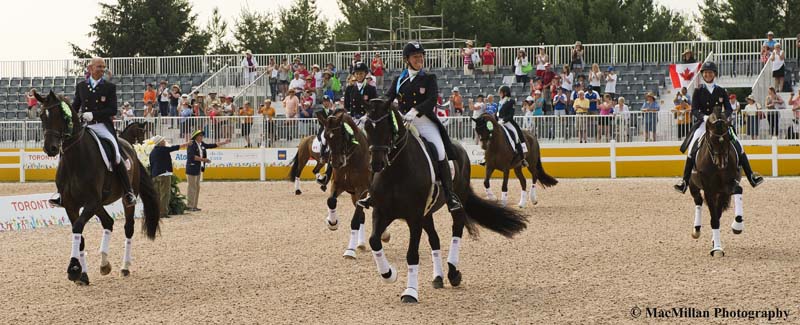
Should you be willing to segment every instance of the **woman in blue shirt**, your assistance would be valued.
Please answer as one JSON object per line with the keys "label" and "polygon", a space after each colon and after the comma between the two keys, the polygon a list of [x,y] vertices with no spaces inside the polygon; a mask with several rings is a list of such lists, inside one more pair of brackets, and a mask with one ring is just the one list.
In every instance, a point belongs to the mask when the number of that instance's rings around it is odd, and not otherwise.
{"label": "woman in blue shirt", "polygon": [[171,198],[171,186],[173,171],[172,159],[170,153],[187,147],[189,142],[183,144],[171,146],[167,146],[166,140],[161,136],[157,135],[151,139],[156,146],[151,151],[149,156],[150,164],[150,176],[152,177],[154,185],[160,199],[160,209],[161,218],[168,218],[168,209]]}
{"label": "woman in blue shirt", "polygon": [[645,132],[645,141],[649,141],[648,140],[650,133],[652,133],[652,141],[656,141],[656,128],[658,120],[658,111],[661,109],[657,101],[654,93],[648,92],[646,95],[646,101],[642,107],[642,112],[644,112]]}

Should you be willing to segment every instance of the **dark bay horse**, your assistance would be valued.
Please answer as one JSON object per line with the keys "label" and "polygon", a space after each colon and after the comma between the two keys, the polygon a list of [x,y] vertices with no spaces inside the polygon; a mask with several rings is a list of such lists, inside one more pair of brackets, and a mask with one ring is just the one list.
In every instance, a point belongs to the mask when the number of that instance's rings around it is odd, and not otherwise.
{"label": "dark bay horse", "polygon": [[[343,257],[354,259],[356,255],[356,248],[365,250],[366,246],[364,225],[365,221],[365,215],[362,207],[356,204],[357,200],[366,197],[372,178],[372,174],[369,170],[369,163],[370,155],[366,136],[357,126],[354,120],[345,111],[341,110],[328,117],[323,114],[317,114],[317,118],[325,130],[324,136],[327,140],[330,153],[329,163],[333,170],[333,177],[331,189],[327,202],[328,212],[326,223],[329,229],[334,230],[338,229],[338,219],[336,213],[338,196],[345,192],[349,193],[355,210],[350,226],[351,231],[348,246],[344,253]],[[388,233],[385,233],[382,239],[388,241]]]}
{"label": "dark bay horse", "polygon": [[[320,154],[312,150],[313,142],[316,135],[313,135],[303,138],[298,146],[296,155],[292,160],[288,180],[294,183],[295,189],[295,194],[298,195],[302,194],[300,187],[300,176],[304,168],[310,159],[313,159],[317,161],[316,165],[313,169],[314,175],[318,174],[323,166],[325,165]],[[322,191],[326,191],[327,187],[321,186]]]}
{"label": "dark bay horse", "polygon": [[119,137],[126,140],[130,144],[140,144],[144,142],[146,136],[145,133],[145,126],[146,126],[144,122],[131,122],[120,132]]}
{"label": "dark bay horse", "polygon": [[[418,285],[419,247],[422,230],[426,232],[431,246],[434,269],[432,285],[436,288],[443,288],[443,276],[439,238],[434,227],[433,215],[444,203],[444,195],[434,181],[433,169],[429,164],[429,159],[421,139],[404,126],[402,116],[385,98],[371,99],[368,109],[366,127],[371,154],[370,168],[375,174],[370,190],[373,204],[373,230],[369,240],[378,271],[384,282],[394,282],[397,278],[397,271],[389,262],[383,250],[380,236],[395,219],[405,219],[410,231],[410,237],[406,260],[408,264],[408,283],[400,301],[412,303],[418,302]],[[474,223],[510,238],[527,227],[527,217],[518,212],[479,198],[470,188],[470,163],[468,155],[462,146],[454,144],[457,156],[454,165],[453,191],[464,201],[464,208],[453,213],[453,236],[448,258],[448,278],[453,286],[458,286],[462,279],[461,272],[457,269],[459,249],[464,226],[472,234],[478,233]]]}
{"label": "dark bay horse", "polygon": [[541,161],[541,154],[538,139],[526,130],[521,131],[525,137],[525,143],[528,147],[526,159],[529,164],[527,168],[533,177],[529,195],[526,191],[527,186],[525,177],[523,173],[523,165],[509,142],[502,125],[490,114],[484,114],[473,120],[476,124],[475,129],[480,138],[482,148],[485,152],[486,170],[484,181],[484,185],[488,199],[496,199],[490,188],[490,179],[494,170],[500,170],[503,174],[501,205],[505,206],[507,202],[508,183],[509,171],[513,170],[520,182],[522,191],[518,207],[524,208],[529,198],[534,205],[538,203],[535,186],[537,181],[545,188],[556,185],[558,181],[544,171]]}
{"label": "dark bay horse", "polygon": [[[695,169],[691,176],[689,189],[696,207],[695,222],[693,237],[699,239],[700,223],[700,210],[704,200],[701,190],[703,194],[710,213],[712,233],[712,248],[710,252],[711,256],[724,256],[720,238],[720,219],[724,211],[729,208],[731,194],[741,194],[739,183],[741,176],[738,165],[736,150],[733,146],[733,137],[730,130],[731,122],[724,116],[721,107],[717,106],[706,122],[706,131],[693,154],[695,158]],[[737,216],[732,226],[734,233],[740,233],[742,228],[742,216]]]}
{"label": "dark bay horse", "polygon": [[[81,285],[89,285],[86,262],[85,239],[82,233],[85,225],[94,215],[98,216],[104,229],[103,236],[100,247],[101,257],[101,274],[105,275],[110,273],[111,267],[107,259],[109,242],[114,221],[103,206],[116,202],[122,197],[123,189],[117,177],[107,170],[96,142],[81,123],[76,111],[51,91],[47,97],[42,97],[36,92],[35,96],[43,108],[40,116],[44,133],[44,152],[51,157],[60,155],[56,176],[56,183],[64,207],[72,225],[72,254],[67,271],[69,280]],[[143,230],[149,239],[154,239],[159,231],[159,201],[151,180],[144,168],[140,163],[133,148],[127,141],[119,139],[120,150],[125,152],[131,163],[129,174],[134,193],[140,195],[144,208]],[[125,207],[125,234],[124,253],[121,274],[127,277],[130,273],[132,239],[134,231],[134,207]]]}

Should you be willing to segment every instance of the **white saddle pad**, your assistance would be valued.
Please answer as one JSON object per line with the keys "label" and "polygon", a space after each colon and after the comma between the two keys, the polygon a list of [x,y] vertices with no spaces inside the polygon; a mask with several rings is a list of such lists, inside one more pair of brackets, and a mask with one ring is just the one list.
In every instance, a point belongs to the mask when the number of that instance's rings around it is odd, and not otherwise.
{"label": "white saddle pad", "polygon": [[317,137],[314,137],[312,144],[312,152],[316,153],[320,153],[321,151],[321,143]]}
{"label": "white saddle pad", "polygon": [[512,151],[516,153],[517,148],[516,147],[516,143],[513,137],[512,136],[512,132],[508,130],[507,126],[501,125],[507,140],[511,147]]}
{"label": "white saddle pad", "polygon": [[89,132],[94,139],[98,146],[101,154],[101,156],[106,166],[108,171],[110,172],[114,171],[110,160],[106,153],[106,152],[101,141],[94,131],[89,128],[85,129]]}

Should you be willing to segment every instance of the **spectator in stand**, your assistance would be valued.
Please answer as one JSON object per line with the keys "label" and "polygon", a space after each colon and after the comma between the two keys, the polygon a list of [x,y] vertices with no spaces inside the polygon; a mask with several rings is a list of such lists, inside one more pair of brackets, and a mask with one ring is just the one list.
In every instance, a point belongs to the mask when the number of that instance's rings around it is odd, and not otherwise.
{"label": "spectator in stand", "polygon": [[188,195],[187,210],[193,212],[202,211],[197,206],[199,197],[201,173],[205,171],[205,164],[212,162],[207,157],[206,149],[212,149],[230,143],[228,139],[212,144],[203,143],[204,135],[204,131],[198,130],[193,132],[190,143],[187,147],[187,159],[185,172],[187,177],[188,189]]}
{"label": "spectator in stand", "polygon": [[691,106],[687,97],[682,94],[681,92],[677,92],[675,98],[673,102],[674,106],[673,113],[677,121],[678,135],[681,140],[686,137],[692,125],[691,110]]}
{"label": "spectator in stand", "polygon": [[542,95],[546,101],[545,111],[551,111],[552,105],[552,99],[554,92],[551,91],[556,75],[551,69],[551,65],[549,62],[545,64],[545,69],[541,76],[542,84]]}
{"label": "spectator in stand", "polygon": [[544,46],[540,46],[538,50],[538,54],[536,56],[536,77],[543,78],[546,70],[550,62],[549,57]]}
{"label": "spectator in stand", "polygon": [[695,59],[693,51],[689,48],[686,48],[682,54],[681,61],[682,65],[683,64],[697,63],[697,60]]}
{"label": "spectator in stand", "polygon": [[373,74],[368,74],[365,78],[367,84],[373,87],[377,87],[376,81],[372,75]]}
{"label": "spectator in stand", "polygon": [[611,132],[610,132],[611,116],[613,112],[613,108],[614,104],[610,94],[604,94],[602,103],[598,104],[599,110],[599,130],[597,134],[597,140],[599,143],[602,139],[602,137],[604,134],[606,138],[606,142],[610,141]]}
{"label": "spectator in stand", "polygon": [[256,77],[258,65],[256,58],[252,54],[250,50],[246,50],[244,54],[245,56],[241,62],[241,65],[243,73],[243,77],[244,85],[248,85],[254,81]]}
{"label": "spectator in stand", "polygon": [[746,99],[746,105],[744,110],[744,114],[747,120],[747,130],[746,134],[750,136],[753,141],[759,136],[759,123],[760,119],[763,119],[763,114],[761,106],[757,103],[752,95],[749,95]]}
{"label": "spectator in stand", "polygon": [[766,39],[763,43],[763,45],[766,45],[770,51],[772,51],[777,43],[778,45],[779,43],[778,41],[774,39],[774,33],[771,31],[769,31],[766,36],[767,36],[767,41]]}
{"label": "spectator in stand", "polygon": [[762,64],[762,66],[766,64],[770,59],[772,54],[772,52],[766,44],[761,46],[762,47],[760,55],[760,61]]}
{"label": "spectator in stand", "polygon": [[292,72],[296,72],[300,67],[302,64],[300,57],[295,57],[291,66],[291,68]]}
{"label": "spectator in stand", "polygon": [[460,53],[463,58],[463,72],[465,76],[469,76],[473,75],[474,67],[475,69],[474,63],[475,64],[472,60],[472,56],[475,51],[473,47],[473,40],[466,40],[466,48],[461,48]]}
{"label": "spectator in stand", "polygon": [[357,64],[362,62],[361,55],[362,54],[358,52],[354,54],[353,60],[351,60],[351,63],[348,70],[351,75],[354,73],[354,70]]}
{"label": "spectator in stand", "polygon": [[266,72],[269,77],[270,94],[271,100],[275,100],[278,90],[278,86],[279,68],[276,64],[274,58],[270,58],[269,61]]}
{"label": "spectator in stand", "polygon": [[288,64],[287,59],[281,59],[281,63],[278,67],[278,79],[279,91],[281,95],[281,98],[285,97],[287,92],[289,88],[289,73],[292,67]]}
{"label": "spectator in stand", "polygon": [[264,101],[264,103],[259,109],[259,114],[262,115],[263,122],[264,136],[263,142],[265,147],[268,147],[272,145],[276,139],[274,132],[275,128],[273,119],[275,118],[276,114],[275,108],[271,106],[271,101],[268,99]]}
{"label": "spectator in stand", "polygon": [[295,74],[299,74],[300,75],[302,80],[306,80],[308,76],[312,75],[311,74],[307,69],[305,65],[306,64],[300,63],[297,70],[296,69]]}
{"label": "spectator in stand", "polygon": [[[470,105],[472,112],[472,119],[477,119],[486,112],[486,104],[484,101],[484,96],[481,94],[479,94],[474,102],[470,99]],[[475,144],[479,144],[479,137],[477,132],[474,132],[474,136]]]}
{"label": "spectator in stand", "polygon": [[793,116],[791,125],[789,129],[787,138],[792,139],[796,139],[800,138],[800,91],[795,97],[795,91],[790,92],[790,98],[788,103],[793,112]]}
{"label": "spectator in stand", "polygon": [[[574,115],[576,112],[574,106],[574,101],[578,99],[580,96],[579,97],[579,92],[584,92],[584,97],[586,96],[585,85],[582,83],[578,82],[574,84],[574,90],[570,93],[569,98],[570,102],[567,107],[567,114],[570,115]],[[588,106],[587,108],[587,114],[588,112]]]}
{"label": "spectator in stand", "polygon": [[771,58],[772,62],[772,75],[775,80],[774,86],[776,90],[780,92],[784,90],[785,64],[785,53],[782,49],[780,43],[775,43]]}
{"label": "spectator in stand", "polygon": [[244,106],[239,109],[238,115],[243,117],[241,127],[241,135],[245,138],[246,142],[246,148],[252,147],[250,139],[250,133],[252,128],[253,122],[254,110],[249,101],[245,101]]}
{"label": "spectator in stand", "polygon": [[152,133],[153,129],[153,125],[156,114],[153,104],[153,102],[145,102],[143,112],[143,117],[145,121],[145,130],[147,134]]}
{"label": "spectator in stand", "polygon": [[[322,83],[321,88],[322,92],[321,92],[323,96],[327,96],[333,99],[335,96],[333,89],[332,91],[333,83],[332,77],[333,75],[331,71],[326,69],[323,73],[322,76]],[[319,97],[322,98],[322,96]]]}
{"label": "spectator in stand", "polygon": [[179,121],[180,129],[180,137],[183,138],[187,137],[191,129],[193,123],[190,119],[193,114],[192,109],[189,105],[188,101],[181,101],[180,106],[180,123]]}
{"label": "spectator in stand", "polygon": [[489,114],[496,118],[498,109],[497,103],[494,102],[494,96],[489,94],[486,98],[485,111],[486,114]]}
{"label": "spectator in stand", "polygon": [[321,100],[322,95],[323,73],[320,69],[320,66],[316,64],[315,63],[312,67],[312,73],[314,82],[313,85],[315,93],[315,98],[320,98]]}
{"label": "spectator in stand", "polygon": [[576,41],[575,45],[571,53],[571,62],[570,60],[571,69],[578,75],[582,75],[585,63],[584,58],[585,50],[580,41]]}
{"label": "spectator in stand", "polygon": [[770,87],[766,103],[767,114],[767,118],[769,123],[771,136],[779,136],[779,114],[778,110],[785,109],[785,102],[781,96],[777,94],[775,87]]}
{"label": "spectator in stand", "polygon": [[158,100],[159,116],[169,116],[170,108],[170,99],[171,99],[169,86],[168,88],[167,84],[167,80],[161,80],[157,92],[158,96]]}
{"label": "spectator in stand", "polygon": [[582,89],[577,92],[577,97],[574,102],[574,107],[576,115],[576,127],[580,143],[587,143],[588,141],[587,128],[589,107],[590,101],[586,98],[585,93]]}
{"label": "spectator in stand", "polygon": [[604,78],[606,82],[605,90],[605,94],[611,95],[612,101],[616,99],[616,84],[618,78],[614,70],[614,66],[609,66],[605,75]]}
{"label": "spectator in stand", "polygon": [[300,98],[301,109],[299,112],[300,118],[313,118],[313,113],[314,103],[313,94],[311,90],[306,90],[302,95],[301,100]]}
{"label": "spectator in stand", "polygon": [[522,110],[524,118],[523,122],[522,129],[527,130],[531,130],[532,128],[533,121],[534,101],[535,101],[533,96],[527,96],[525,100],[522,103]]}
{"label": "spectator in stand", "polygon": [[463,115],[464,107],[463,103],[463,99],[459,91],[459,87],[454,87],[452,91],[451,95],[448,101],[449,101],[451,105],[450,105],[454,110],[454,114],[455,116],[459,116]]}
{"label": "spectator in stand", "polygon": [[329,62],[326,66],[326,70],[328,70],[335,74],[337,70],[334,65],[333,63]]}
{"label": "spectator in stand", "polygon": [[300,74],[294,73],[294,78],[289,85],[289,89],[295,91],[295,93],[300,92],[298,91],[303,91],[305,88],[306,81],[304,80]]}
{"label": "spectator in stand", "polygon": [[143,97],[143,101],[145,104],[149,102],[151,104],[155,103],[156,101],[156,92],[151,83],[146,84],[146,89],[144,92]]}
{"label": "spectator in stand", "polygon": [[618,141],[629,140],[629,136],[628,132],[629,120],[630,113],[629,108],[625,103],[625,98],[621,96],[617,98],[617,104],[613,107],[612,111],[619,126],[619,130],[621,131],[619,135]]}
{"label": "spectator in stand", "polygon": [[[381,58],[380,53],[375,53],[374,57],[370,65],[370,68],[375,79],[375,85],[379,90],[383,90],[384,76],[384,64]],[[330,97],[333,98],[333,96]]]}
{"label": "spectator in stand", "polygon": [[569,65],[564,65],[562,69],[562,71],[560,75],[561,83],[560,87],[564,90],[565,93],[569,93],[572,92],[573,88],[574,75],[571,71],[571,69]]}
{"label": "spectator in stand", "polygon": [[[646,97],[646,101],[643,105],[641,111],[644,112],[645,130],[645,143],[648,139],[653,139],[650,141],[656,141],[656,131],[658,119],[658,112],[660,109],[657,99],[654,93],[648,92],[645,97]],[[648,136],[652,134],[652,138]]]}
{"label": "spectator in stand", "polygon": [[197,107],[194,112],[195,116],[205,116],[207,115],[206,96],[205,94],[199,93],[198,93],[196,98],[195,105],[197,105]]}
{"label": "spectator in stand", "polygon": [[529,62],[527,58],[527,55],[524,49],[520,49],[517,53],[514,63],[515,71],[516,82],[525,84],[528,82],[528,78],[527,74],[523,71],[523,67],[528,66]]}
{"label": "spectator in stand", "polygon": [[599,141],[599,133],[597,129],[600,124],[597,117],[600,113],[598,105],[602,100],[599,93],[592,88],[588,87],[584,87],[585,98],[589,100],[589,108],[588,115],[590,115],[589,120],[590,118],[591,122],[587,124],[588,133],[590,137],[596,137]]}
{"label": "spectator in stand", "polygon": [[27,108],[27,114],[29,119],[36,119],[38,111],[37,112],[38,101],[34,95],[37,89],[33,88],[26,92]]}
{"label": "spectator in stand", "polygon": [[315,98],[315,83],[313,77],[309,75],[306,78],[305,86],[302,93],[300,94],[304,93],[311,94],[310,96],[313,101]]}
{"label": "spectator in stand", "polygon": [[568,96],[564,93],[564,89],[559,87],[556,91],[556,93],[553,98],[554,114],[556,116],[561,116],[566,115],[566,110],[568,102]]}
{"label": "spectator in stand", "polygon": [[181,88],[175,83],[171,88],[171,92],[169,96],[169,101],[170,107],[169,116],[174,116],[172,117],[178,116],[178,108],[179,102],[182,97]]}
{"label": "spectator in stand", "polygon": [[222,116],[234,116],[235,111],[236,111],[234,103],[234,97],[232,96],[226,96],[225,101],[225,102],[222,107]]}
{"label": "spectator in stand", "polygon": [[490,43],[486,43],[484,51],[481,53],[482,63],[482,72],[492,77],[494,76],[496,69],[496,52],[492,48]]}
{"label": "spectator in stand", "polygon": [[209,111],[212,106],[212,105],[216,103],[216,104],[220,105],[221,103],[220,99],[217,97],[217,93],[215,92],[210,92],[206,98],[204,106]]}
{"label": "spectator in stand", "polygon": [[291,119],[297,118],[298,111],[300,103],[299,98],[295,95],[296,93],[295,89],[291,88],[288,92],[286,97],[283,102],[283,106],[286,111],[286,117]]}
{"label": "spectator in stand", "polygon": [[690,105],[691,105],[692,101],[691,97],[689,96],[687,87],[682,87],[681,91],[679,92],[681,93],[683,97],[685,97]]}
{"label": "spectator in stand", "polygon": [[741,108],[739,102],[738,102],[736,94],[731,93],[729,96],[729,102],[731,106],[732,110],[731,116],[730,117],[732,121],[732,126],[734,129],[734,131],[738,133],[739,129],[738,126],[740,125],[740,121],[738,119],[739,115],[740,117]]}
{"label": "spectator in stand", "polygon": [[542,91],[537,89],[534,93],[534,107],[533,116],[543,116],[545,107],[546,101],[543,95]]}
{"label": "spectator in stand", "polygon": [[122,108],[121,117],[123,121],[125,121],[126,126],[130,121],[131,119],[135,117],[134,109],[133,108],[130,104],[130,103],[126,101],[123,105]]}
{"label": "spectator in stand", "polygon": [[596,64],[592,64],[591,70],[589,74],[589,82],[591,90],[599,94],[601,91],[601,82],[604,78],[603,74],[600,70],[599,65],[595,63]]}
{"label": "spectator in stand", "polygon": [[152,178],[155,189],[158,194],[160,205],[160,218],[168,218],[169,208],[171,197],[171,188],[173,172],[173,168],[172,159],[170,153],[181,149],[185,149],[189,144],[188,142],[180,145],[168,146],[164,137],[157,135],[152,138],[154,146],[149,155],[150,167],[150,174]]}

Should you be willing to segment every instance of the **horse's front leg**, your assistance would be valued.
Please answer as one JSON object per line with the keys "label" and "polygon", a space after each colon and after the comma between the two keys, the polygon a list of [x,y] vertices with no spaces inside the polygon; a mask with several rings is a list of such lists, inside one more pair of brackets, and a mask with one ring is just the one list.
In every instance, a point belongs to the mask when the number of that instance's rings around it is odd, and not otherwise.
{"label": "horse's front leg", "polygon": [[418,291],[419,263],[419,248],[422,230],[421,220],[422,216],[415,219],[408,219],[407,221],[409,228],[410,236],[407,254],[408,273],[407,276],[407,287],[401,295],[401,301],[405,303],[417,303],[419,299]]}
{"label": "horse's front leg", "polygon": [[520,182],[521,188],[520,200],[518,204],[518,208],[525,208],[527,204],[528,198],[528,193],[526,192],[527,186],[527,181],[523,172],[523,168],[520,166],[514,169],[515,174]]}
{"label": "horse's front leg", "polygon": [[373,231],[369,239],[369,243],[371,247],[374,260],[375,260],[378,272],[383,282],[388,283],[393,283],[398,279],[397,270],[389,263],[382,246],[381,235],[386,229],[391,222],[388,216],[383,212],[376,208],[373,208],[372,220],[373,226]]}
{"label": "horse's front leg", "polygon": [[335,182],[332,189],[330,193],[331,193],[327,200],[328,212],[326,220],[326,224],[328,229],[333,231],[338,229],[338,217],[336,212],[337,206],[337,199],[341,192],[336,186]]}
{"label": "horse's front leg", "polygon": [[503,174],[503,180],[501,190],[501,195],[500,204],[502,207],[506,207],[508,199],[508,185],[509,171],[504,169]]}
{"label": "horse's front leg", "polygon": [[89,285],[88,273],[88,268],[86,259],[85,244],[82,234],[86,223],[94,214],[96,207],[88,204],[79,215],[78,209],[73,207],[66,209],[72,223],[72,235],[71,256],[67,271],[69,280],[74,282],[79,285]]}
{"label": "horse's front leg", "polygon": [[486,190],[487,199],[492,201],[496,201],[497,199],[490,189],[490,179],[492,174],[494,170],[493,165],[488,162],[487,161],[485,172],[484,182],[485,192]]}
{"label": "horse's front leg", "polygon": [[743,221],[743,201],[742,197],[743,191],[742,187],[740,185],[736,185],[734,189],[733,200],[734,202],[735,218],[731,226],[733,234],[741,234],[743,230],[744,226]]}
{"label": "horse's front leg", "polygon": [[702,213],[703,199],[699,188],[695,186],[690,184],[690,192],[693,198],[695,206],[695,210],[694,225],[692,236],[694,239],[698,239],[700,237],[701,223]]}

